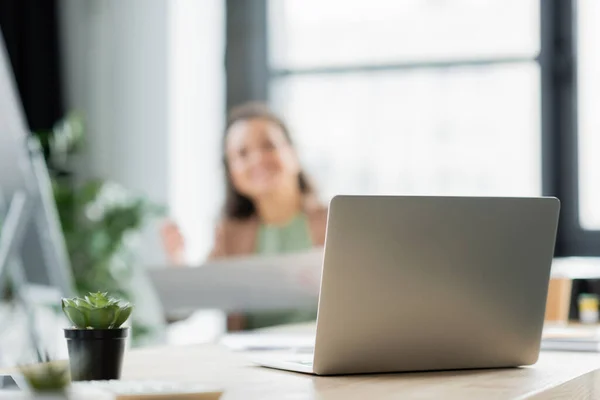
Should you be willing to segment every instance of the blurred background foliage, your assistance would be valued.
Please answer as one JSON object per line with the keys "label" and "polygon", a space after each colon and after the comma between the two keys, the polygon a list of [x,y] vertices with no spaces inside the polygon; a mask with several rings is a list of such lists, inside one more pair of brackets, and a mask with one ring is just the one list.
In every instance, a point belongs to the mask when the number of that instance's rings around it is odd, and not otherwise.
{"label": "blurred background foliage", "polygon": [[[55,200],[69,255],[77,292],[81,295],[91,292],[102,291],[135,303],[135,299],[132,282],[137,239],[146,223],[151,219],[164,214],[164,208],[151,202],[144,197],[133,193],[114,182],[96,178],[84,179],[77,174],[75,163],[77,153],[82,149],[85,138],[85,126],[83,118],[77,112],[72,112],[54,126],[52,130],[32,133],[41,143],[51,178]],[[135,317],[135,312],[132,321],[132,338],[134,343],[143,336],[150,333],[148,328]]]}

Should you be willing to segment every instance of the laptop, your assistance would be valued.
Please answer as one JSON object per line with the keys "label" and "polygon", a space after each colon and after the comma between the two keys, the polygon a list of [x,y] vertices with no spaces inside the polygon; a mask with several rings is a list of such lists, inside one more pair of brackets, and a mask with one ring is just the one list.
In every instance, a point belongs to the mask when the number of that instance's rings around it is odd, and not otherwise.
{"label": "laptop", "polygon": [[527,198],[389,196],[337,196],[331,201],[328,218],[314,350],[311,354],[279,353],[253,360],[261,366],[319,375],[330,375],[511,367],[535,364],[539,355],[546,300],[561,202],[551,197]]}

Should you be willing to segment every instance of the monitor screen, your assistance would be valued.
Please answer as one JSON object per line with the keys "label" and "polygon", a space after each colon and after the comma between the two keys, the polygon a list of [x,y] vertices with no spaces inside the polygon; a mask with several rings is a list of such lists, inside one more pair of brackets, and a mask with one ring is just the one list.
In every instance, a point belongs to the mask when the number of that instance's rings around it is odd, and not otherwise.
{"label": "monitor screen", "polygon": [[32,211],[19,253],[21,264],[28,282],[58,288],[65,295],[71,294],[73,286],[72,276],[63,236],[57,216],[50,183],[48,179],[48,172],[43,162],[35,162],[39,157],[33,159],[28,142],[29,132],[12,72],[11,65],[4,43],[3,38],[0,34],[0,193],[1,199],[0,215],[5,216],[10,199],[18,192],[24,193],[32,206]]}

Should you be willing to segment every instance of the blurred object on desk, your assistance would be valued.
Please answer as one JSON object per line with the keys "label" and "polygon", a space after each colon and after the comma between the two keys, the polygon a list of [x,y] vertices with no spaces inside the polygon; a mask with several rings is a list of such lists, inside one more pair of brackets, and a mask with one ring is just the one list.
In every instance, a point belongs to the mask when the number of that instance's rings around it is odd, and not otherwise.
{"label": "blurred object on desk", "polygon": [[284,350],[301,352],[310,352],[314,351],[315,341],[315,334],[304,334],[278,333],[264,332],[257,330],[258,331],[232,333],[224,335],[219,341],[220,344],[234,351],[267,351]]}
{"label": "blurred object on desk", "polygon": [[599,303],[598,299],[598,295],[590,293],[582,293],[578,298],[579,314],[579,318],[581,323],[588,324],[598,324],[598,307]]}
{"label": "blurred object on desk", "polygon": [[566,323],[568,321],[569,313],[569,302],[571,297],[572,281],[566,278],[551,278],[549,284],[546,308],[545,317],[545,321],[560,322]]}
{"label": "blurred object on desk", "polygon": [[582,325],[573,324],[564,326],[558,325],[548,325],[544,327],[541,348],[542,350],[575,351],[600,352],[600,326],[596,325],[586,326]]}
{"label": "blurred object on desk", "polygon": [[571,319],[578,319],[577,301],[573,301],[584,291],[590,291],[582,287],[580,281],[596,280],[600,279],[600,258],[594,257],[565,257],[563,258],[555,258],[552,265],[551,278],[549,285],[545,317],[546,321],[566,323]]}

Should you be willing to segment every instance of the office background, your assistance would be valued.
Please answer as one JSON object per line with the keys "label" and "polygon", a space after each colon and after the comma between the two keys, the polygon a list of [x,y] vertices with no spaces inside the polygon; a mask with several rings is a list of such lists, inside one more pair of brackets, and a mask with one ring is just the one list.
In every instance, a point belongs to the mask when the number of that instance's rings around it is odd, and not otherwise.
{"label": "office background", "polygon": [[[600,121],[594,106],[598,100],[600,52],[594,46],[600,7],[594,0],[429,1],[357,0],[302,1],[270,0],[126,0],[24,2],[2,1],[2,28],[7,39],[30,123],[34,129],[46,128],[71,109],[80,111],[86,120],[87,141],[77,167],[77,175],[110,178],[169,207],[171,216],[180,223],[189,243],[189,260],[201,261],[210,246],[213,228],[222,196],[219,145],[226,110],[249,99],[267,102],[289,121],[303,158],[325,201],[335,193],[357,193],[507,195],[555,195],[563,204],[557,255],[600,255],[600,167],[597,155]],[[161,261],[160,246],[148,246],[141,256],[147,264]],[[145,236],[145,243],[158,243],[154,228]]]}
{"label": "office background", "polygon": [[[65,172],[75,183],[101,177],[168,209],[167,216],[178,223],[186,239],[187,259],[193,265],[203,262],[210,247],[223,196],[221,142],[227,110],[250,99],[266,102],[289,122],[303,162],[316,184],[323,202],[337,193],[436,194],[534,196],[543,194],[560,197],[562,209],[556,252],[557,256],[600,255],[600,113],[596,111],[600,98],[600,52],[593,39],[600,36],[600,3],[594,0],[197,0],[20,0],[0,0],[0,22],[32,131],[50,130],[65,116],[75,112],[83,118],[86,139]],[[146,226],[137,248],[136,264],[149,268],[164,266],[167,261],[160,241],[160,217]]]}
{"label": "office background", "polygon": [[289,118],[299,133],[303,153],[328,196],[338,192],[467,194],[476,195],[549,195],[561,198],[563,209],[556,255],[599,255],[600,227],[598,176],[599,123],[594,105],[597,101],[599,55],[593,44],[600,7],[596,2],[588,1],[376,1],[285,2],[276,0],[251,2],[230,1],[227,16],[227,57],[228,107],[252,97],[267,101]]}

